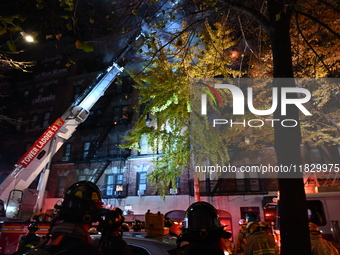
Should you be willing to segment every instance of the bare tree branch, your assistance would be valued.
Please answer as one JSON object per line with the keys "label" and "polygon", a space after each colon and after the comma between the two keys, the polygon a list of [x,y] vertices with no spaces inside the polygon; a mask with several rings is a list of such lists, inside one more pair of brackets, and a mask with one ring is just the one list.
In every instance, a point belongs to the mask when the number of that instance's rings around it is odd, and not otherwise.
{"label": "bare tree branch", "polygon": [[331,73],[334,77],[334,75],[327,65],[326,64],[322,59],[321,57],[316,51],[313,47],[308,41],[300,27],[300,26],[298,18],[298,14],[296,14],[295,17],[297,27],[299,34],[300,34],[307,45],[313,52],[319,60],[329,73],[330,75]]}
{"label": "bare tree branch", "polygon": [[309,18],[320,25],[327,29],[327,30],[333,34],[339,39],[340,39],[340,34],[335,31],[332,29],[326,24],[320,21],[320,20],[313,16],[307,13],[300,11],[295,10],[295,12]]}

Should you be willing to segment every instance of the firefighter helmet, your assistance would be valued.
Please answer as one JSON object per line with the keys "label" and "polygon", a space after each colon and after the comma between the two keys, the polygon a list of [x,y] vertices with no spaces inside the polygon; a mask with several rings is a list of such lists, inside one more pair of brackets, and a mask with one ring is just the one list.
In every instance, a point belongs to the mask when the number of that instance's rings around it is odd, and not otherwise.
{"label": "firefighter helmet", "polygon": [[33,222],[29,224],[28,229],[30,232],[36,232],[39,228],[38,224],[35,222]]}
{"label": "firefighter helmet", "polygon": [[123,223],[121,228],[123,232],[129,232],[129,228],[130,229],[128,224],[127,223]]}
{"label": "firefighter helmet", "polygon": [[186,229],[196,231],[194,230],[201,231],[202,229],[207,230],[219,229],[223,228],[220,223],[217,210],[210,204],[206,202],[200,201],[201,202],[196,202],[194,203],[190,206],[189,207],[185,213],[184,222],[184,228]]}
{"label": "firefighter helmet", "polygon": [[240,219],[239,221],[239,225],[246,225],[249,223],[244,219]]}
{"label": "firefighter helmet", "polygon": [[91,227],[88,231],[88,232],[90,235],[94,235],[99,233],[96,227]]}
{"label": "firefighter helmet", "polygon": [[179,246],[181,242],[185,241],[190,243],[211,242],[221,239],[219,238],[228,239],[231,237],[231,233],[222,229],[226,226],[221,225],[218,215],[218,213],[214,206],[206,202],[200,201],[192,204],[186,211],[184,217],[184,219],[181,236],[177,239],[177,243]]}
{"label": "firefighter helmet", "polygon": [[249,222],[247,225],[247,233],[251,234],[250,235],[259,230],[260,228],[258,227],[260,227],[259,223],[255,222]]}
{"label": "firefighter helmet", "polygon": [[124,219],[123,213],[121,209],[117,207],[113,208],[115,209],[109,211],[105,214],[104,219],[100,224],[98,228],[99,228],[100,231],[114,231],[119,229],[123,223],[125,218]]}
{"label": "firefighter helmet", "polygon": [[133,230],[138,232],[139,230],[140,232],[143,226],[143,224],[140,220],[136,219],[132,224],[132,226]]}
{"label": "firefighter helmet", "polygon": [[269,224],[265,221],[260,221],[259,223],[259,227],[261,230],[265,230],[269,228]]}
{"label": "firefighter helmet", "polygon": [[102,200],[101,193],[99,189],[94,183],[87,181],[81,181],[74,184],[66,190],[63,199],[62,203],[60,207],[60,218],[66,221],[77,222],[89,223],[98,221],[100,219],[100,215],[99,215],[103,205]]}
{"label": "firefighter helmet", "polygon": [[309,231],[312,232],[320,233],[320,229],[315,223],[309,222]]}

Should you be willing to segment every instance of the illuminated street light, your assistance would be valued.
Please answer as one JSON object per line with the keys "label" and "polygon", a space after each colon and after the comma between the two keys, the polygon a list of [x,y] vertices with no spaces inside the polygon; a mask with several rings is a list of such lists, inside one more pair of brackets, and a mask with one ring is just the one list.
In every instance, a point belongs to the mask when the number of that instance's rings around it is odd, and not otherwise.
{"label": "illuminated street light", "polygon": [[30,43],[34,42],[35,41],[33,36],[24,32],[20,32],[20,33],[23,37],[25,40],[26,41]]}

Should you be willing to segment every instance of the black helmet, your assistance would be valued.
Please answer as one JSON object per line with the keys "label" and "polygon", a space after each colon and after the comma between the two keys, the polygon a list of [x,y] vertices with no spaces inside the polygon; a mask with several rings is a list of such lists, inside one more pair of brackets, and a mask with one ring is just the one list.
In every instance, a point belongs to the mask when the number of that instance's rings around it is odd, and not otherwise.
{"label": "black helmet", "polygon": [[214,206],[206,202],[199,201],[194,203],[189,207],[185,213],[183,226],[181,234],[177,240],[177,244],[180,245],[182,241],[186,241],[190,243],[205,243],[214,242],[220,239],[218,238],[228,239],[231,237],[231,233],[222,229],[226,226],[221,225],[218,217],[218,213]]}
{"label": "black helmet", "polygon": [[214,206],[206,202],[204,202],[200,201],[200,202],[193,203],[187,210],[185,213],[184,222],[184,229],[195,231],[221,229],[223,228],[220,223],[218,216],[218,213]]}
{"label": "black helmet", "polygon": [[102,200],[101,193],[99,189],[94,183],[87,181],[81,181],[74,184],[66,190],[63,199],[60,209],[60,218],[66,221],[75,222],[89,223],[98,221],[100,219],[100,215],[99,215],[103,205]]}
{"label": "black helmet", "polygon": [[99,231],[103,232],[108,231],[114,231],[119,229],[123,223],[125,219],[123,215],[123,213],[121,209],[117,207],[114,208],[114,209],[107,212],[104,216],[104,220],[102,221],[101,222],[98,227]]}
{"label": "black helmet", "polygon": [[35,222],[33,222],[29,224],[28,229],[30,232],[36,232],[39,228],[38,224]]}

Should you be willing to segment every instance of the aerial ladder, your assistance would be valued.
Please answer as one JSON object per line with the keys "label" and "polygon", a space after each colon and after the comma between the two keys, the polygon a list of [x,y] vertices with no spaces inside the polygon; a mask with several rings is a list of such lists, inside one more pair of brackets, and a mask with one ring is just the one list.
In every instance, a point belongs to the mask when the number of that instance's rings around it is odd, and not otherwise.
{"label": "aerial ladder", "polygon": [[72,135],[76,130],[79,125],[85,121],[89,114],[91,109],[98,100],[109,87],[118,75],[122,73],[124,69],[125,57],[130,54],[134,54],[143,39],[142,33],[138,33],[138,36],[134,35],[131,39],[112,62],[107,69],[98,75],[96,81],[88,87],[85,90],[72,104],[61,117],[60,117],[51,125],[47,129],[35,142],[30,148],[19,160],[15,165],[13,170],[4,181],[0,184],[0,199],[4,202],[6,213],[6,217],[11,218],[21,218],[19,212],[18,208],[10,210],[11,203],[18,204],[24,202],[14,200],[21,200],[21,196],[16,196],[14,192],[24,192],[36,178],[40,175],[38,187],[37,202],[35,210],[40,209],[44,199],[44,194],[45,190],[52,158],[61,147]]}

